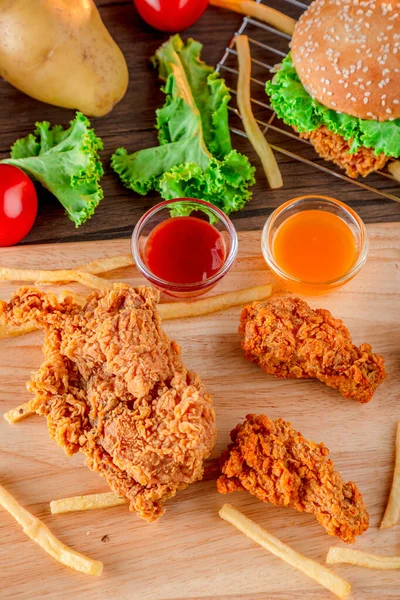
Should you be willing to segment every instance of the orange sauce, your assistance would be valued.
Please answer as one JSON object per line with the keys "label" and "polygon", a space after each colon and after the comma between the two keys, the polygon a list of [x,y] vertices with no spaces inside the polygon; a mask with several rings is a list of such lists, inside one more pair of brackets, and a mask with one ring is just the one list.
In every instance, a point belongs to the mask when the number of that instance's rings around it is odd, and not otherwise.
{"label": "orange sauce", "polygon": [[321,210],[305,210],[289,217],[278,227],[273,240],[273,253],[275,260],[282,270],[291,276],[304,282],[319,284],[340,278],[346,274],[356,262],[357,254],[354,236],[349,226],[338,216],[329,212]]}

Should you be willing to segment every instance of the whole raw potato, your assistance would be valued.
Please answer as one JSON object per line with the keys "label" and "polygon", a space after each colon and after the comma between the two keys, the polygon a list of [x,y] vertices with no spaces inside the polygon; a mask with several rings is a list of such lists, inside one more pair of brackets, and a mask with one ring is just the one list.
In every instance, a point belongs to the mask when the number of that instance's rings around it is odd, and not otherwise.
{"label": "whole raw potato", "polygon": [[41,101],[66,108],[77,109],[90,116],[101,116],[107,114],[124,95],[128,84],[128,72],[124,56],[104,25],[93,0],[0,0],[0,75],[21,91]]}

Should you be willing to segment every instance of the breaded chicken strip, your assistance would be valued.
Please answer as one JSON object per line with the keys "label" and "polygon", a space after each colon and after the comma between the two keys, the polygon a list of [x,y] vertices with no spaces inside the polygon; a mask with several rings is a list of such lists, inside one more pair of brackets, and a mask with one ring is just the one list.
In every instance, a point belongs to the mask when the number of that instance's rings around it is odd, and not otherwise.
{"label": "breaded chicken strip", "polygon": [[355,538],[369,527],[369,516],[359,491],[353,482],[344,483],[338,472],[334,470],[334,464],[328,457],[329,451],[322,443],[316,444],[307,440],[282,419],[272,420],[264,415],[248,415],[244,423],[237,426],[231,433],[232,443],[225,454],[221,455],[220,464],[222,473],[217,482],[218,491],[223,494],[245,489],[264,502],[270,502],[276,505],[289,506],[300,512],[313,513],[329,535],[336,536],[348,543],[354,542]]}
{"label": "breaded chicken strip", "polygon": [[298,298],[285,296],[274,298],[265,302],[259,302],[246,306],[242,311],[239,332],[242,337],[242,345],[247,359],[258,364],[267,373],[284,379],[307,378],[314,378],[339,391],[343,397],[355,399],[362,403],[370,401],[377,387],[385,379],[384,359],[380,356],[372,353],[370,344],[363,344],[358,347],[353,344],[348,330],[339,319],[335,319],[328,310],[320,309],[313,310],[306,302]]}
{"label": "breaded chicken strip", "polygon": [[169,341],[162,328],[157,309],[158,293],[150,288],[121,285],[91,294],[83,307],[77,306],[68,297],[60,303],[54,295],[25,287],[15,294],[9,303],[0,303],[0,312],[9,323],[16,325],[32,322],[45,329],[44,362],[26,386],[35,396],[34,407],[38,413],[46,415],[50,436],[70,455],[82,450],[90,468],[104,476],[113,491],[129,500],[131,509],[150,522],[163,513],[163,502],[203,476],[203,460],[208,457],[216,439],[215,416],[211,398],[196,374],[186,370],[181,359],[179,345]]}
{"label": "breaded chicken strip", "polygon": [[390,158],[383,153],[376,155],[373,148],[361,147],[354,153],[350,151],[351,146],[351,142],[345,140],[342,136],[331,131],[326,126],[322,126],[313,131],[300,133],[300,138],[309,139],[315,148],[318,154],[327,161],[331,161],[346,171],[346,175],[356,180],[359,176],[365,177],[372,172],[377,171],[383,168]]}

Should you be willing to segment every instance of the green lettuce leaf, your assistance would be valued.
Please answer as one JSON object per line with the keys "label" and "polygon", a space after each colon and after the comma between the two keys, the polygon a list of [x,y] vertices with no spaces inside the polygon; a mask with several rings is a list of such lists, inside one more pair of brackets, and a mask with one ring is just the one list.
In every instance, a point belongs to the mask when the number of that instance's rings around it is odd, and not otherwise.
{"label": "green lettuce leaf", "polygon": [[271,105],[279,117],[286,123],[294,127],[300,132],[311,132],[323,124],[331,131],[340,135],[351,143],[350,152],[354,153],[362,146],[374,149],[375,154],[383,154],[396,158],[400,156],[400,119],[383,122],[372,120],[365,120],[329,109],[311,97],[301,83],[289,53],[284,59],[280,69],[266,85],[266,91],[270,98]]}
{"label": "green lettuce leaf", "polygon": [[[159,146],[128,154],[124,148],[117,149],[111,159],[111,164],[125,186],[140,194],[146,194],[151,190],[157,190],[164,199],[195,197],[207,200],[218,206],[228,214],[243,207],[252,195],[248,187],[254,183],[254,170],[247,158],[232,149],[228,121],[228,104],[230,96],[224,80],[210,67],[200,60],[201,44],[190,39],[185,46],[179,35],[175,35],[159,48],[152,62],[158,69],[160,78],[166,81],[163,90],[167,97],[163,107],[157,110],[157,123]],[[185,208],[176,205],[173,210],[176,215]]]}
{"label": "green lettuce leaf", "polygon": [[177,165],[163,175],[158,184],[163,198],[170,199],[186,197],[203,199],[215,205],[228,214],[241,209],[251,197],[251,193],[248,189],[248,182],[253,178],[253,169],[249,163],[243,161],[243,156],[233,149],[221,162],[212,157],[206,169],[202,170],[200,166],[194,163],[188,163]]}
{"label": "green lettuce leaf", "polygon": [[[186,116],[189,121],[193,118],[193,113],[197,108],[201,121],[201,125],[205,144],[212,155],[220,159],[232,150],[228,121],[228,103],[231,97],[225,82],[215,70],[200,60],[202,44],[190,38],[185,45],[179,35],[175,35],[167,42],[160,47],[152,59],[153,64],[157,68],[161,79],[166,80],[166,84],[163,89],[167,96],[166,105],[162,108],[157,110],[157,127],[159,131],[159,140],[161,144],[176,141],[185,130],[187,122],[179,128],[180,116],[177,104],[183,99],[186,111]],[[188,136],[190,129],[190,125],[186,132]]]}
{"label": "green lettuce leaf", "polygon": [[60,125],[52,126],[47,122],[36,123],[36,128],[34,134],[30,134],[16,141],[11,149],[11,158],[1,162],[19,167],[55,195],[64,207],[69,217],[78,227],[91,217],[103,196],[103,191],[99,184],[99,180],[103,174],[103,168],[97,152],[103,148],[102,140],[96,136],[89,121],[83,114],[78,112],[66,130]]}

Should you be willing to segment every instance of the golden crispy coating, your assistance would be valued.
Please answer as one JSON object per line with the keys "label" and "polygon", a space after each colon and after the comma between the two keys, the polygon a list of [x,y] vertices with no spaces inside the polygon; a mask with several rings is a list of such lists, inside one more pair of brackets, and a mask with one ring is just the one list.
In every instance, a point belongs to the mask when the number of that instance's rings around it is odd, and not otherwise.
{"label": "golden crispy coating", "polygon": [[197,375],[186,370],[181,360],[179,345],[169,341],[161,326],[161,321],[156,309],[158,293],[147,287],[134,288],[123,284],[91,294],[82,309],[67,298],[60,303],[55,296],[34,289],[24,288],[14,295],[9,304],[1,303],[0,310],[8,322],[18,325],[31,320],[45,329],[44,362],[28,383],[28,388],[35,396],[35,411],[46,416],[50,435],[70,455],[80,450],[85,454],[87,465],[104,476],[113,491],[129,500],[131,509],[150,522],[162,514],[162,503],[193,482],[202,478],[203,460],[209,456],[216,439],[215,417],[211,398]]}
{"label": "golden crispy coating", "polygon": [[353,344],[348,330],[339,319],[335,319],[328,310],[320,309],[313,310],[302,299],[286,296],[271,299],[266,302],[259,302],[246,306],[242,311],[239,331],[242,336],[242,345],[247,359],[258,364],[267,373],[280,378],[315,378],[329,386],[338,390],[344,398],[353,398],[362,403],[370,401],[377,387],[385,377],[384,360],[381,356],[371,353],[371,346],[363,343],[359,348]]}
{"label": "golden crispy coating", "polygon": [[384,153],[376,155],[373,148],[360,147],[356,153],[350,153],[350,142],[346,141],[342,136],[331,131],[324,126],[322,126],[311,132],[304,132],[300,133],[300,138],[309,139],[320,156],[326,160],[331,161],[346,171],[347,175],[352,178],[357,179],[360,175],[365,177],[372,172],[382,169],[389,159]]}
{"label": "golden crispy coating", "polygon": [[222,473],[217,482],[218,491],[224,494],[240,490],[246,490],[264,502],[270,502],[276,505],[289,506],[300,512],[313,513],[329,535],[336,536],[348,543],[354,542],[355,538],[368,528],[369,516],[359,491],[353,482],[344,483],[339,473],[335,471],[333,462],[328,458],[329,450],[322,444],[316,444],[307,440],[282,419],[272,420],[264,415],[248,415],[244,423],[237,426],[231,433],[232,443],[220,461]]}

